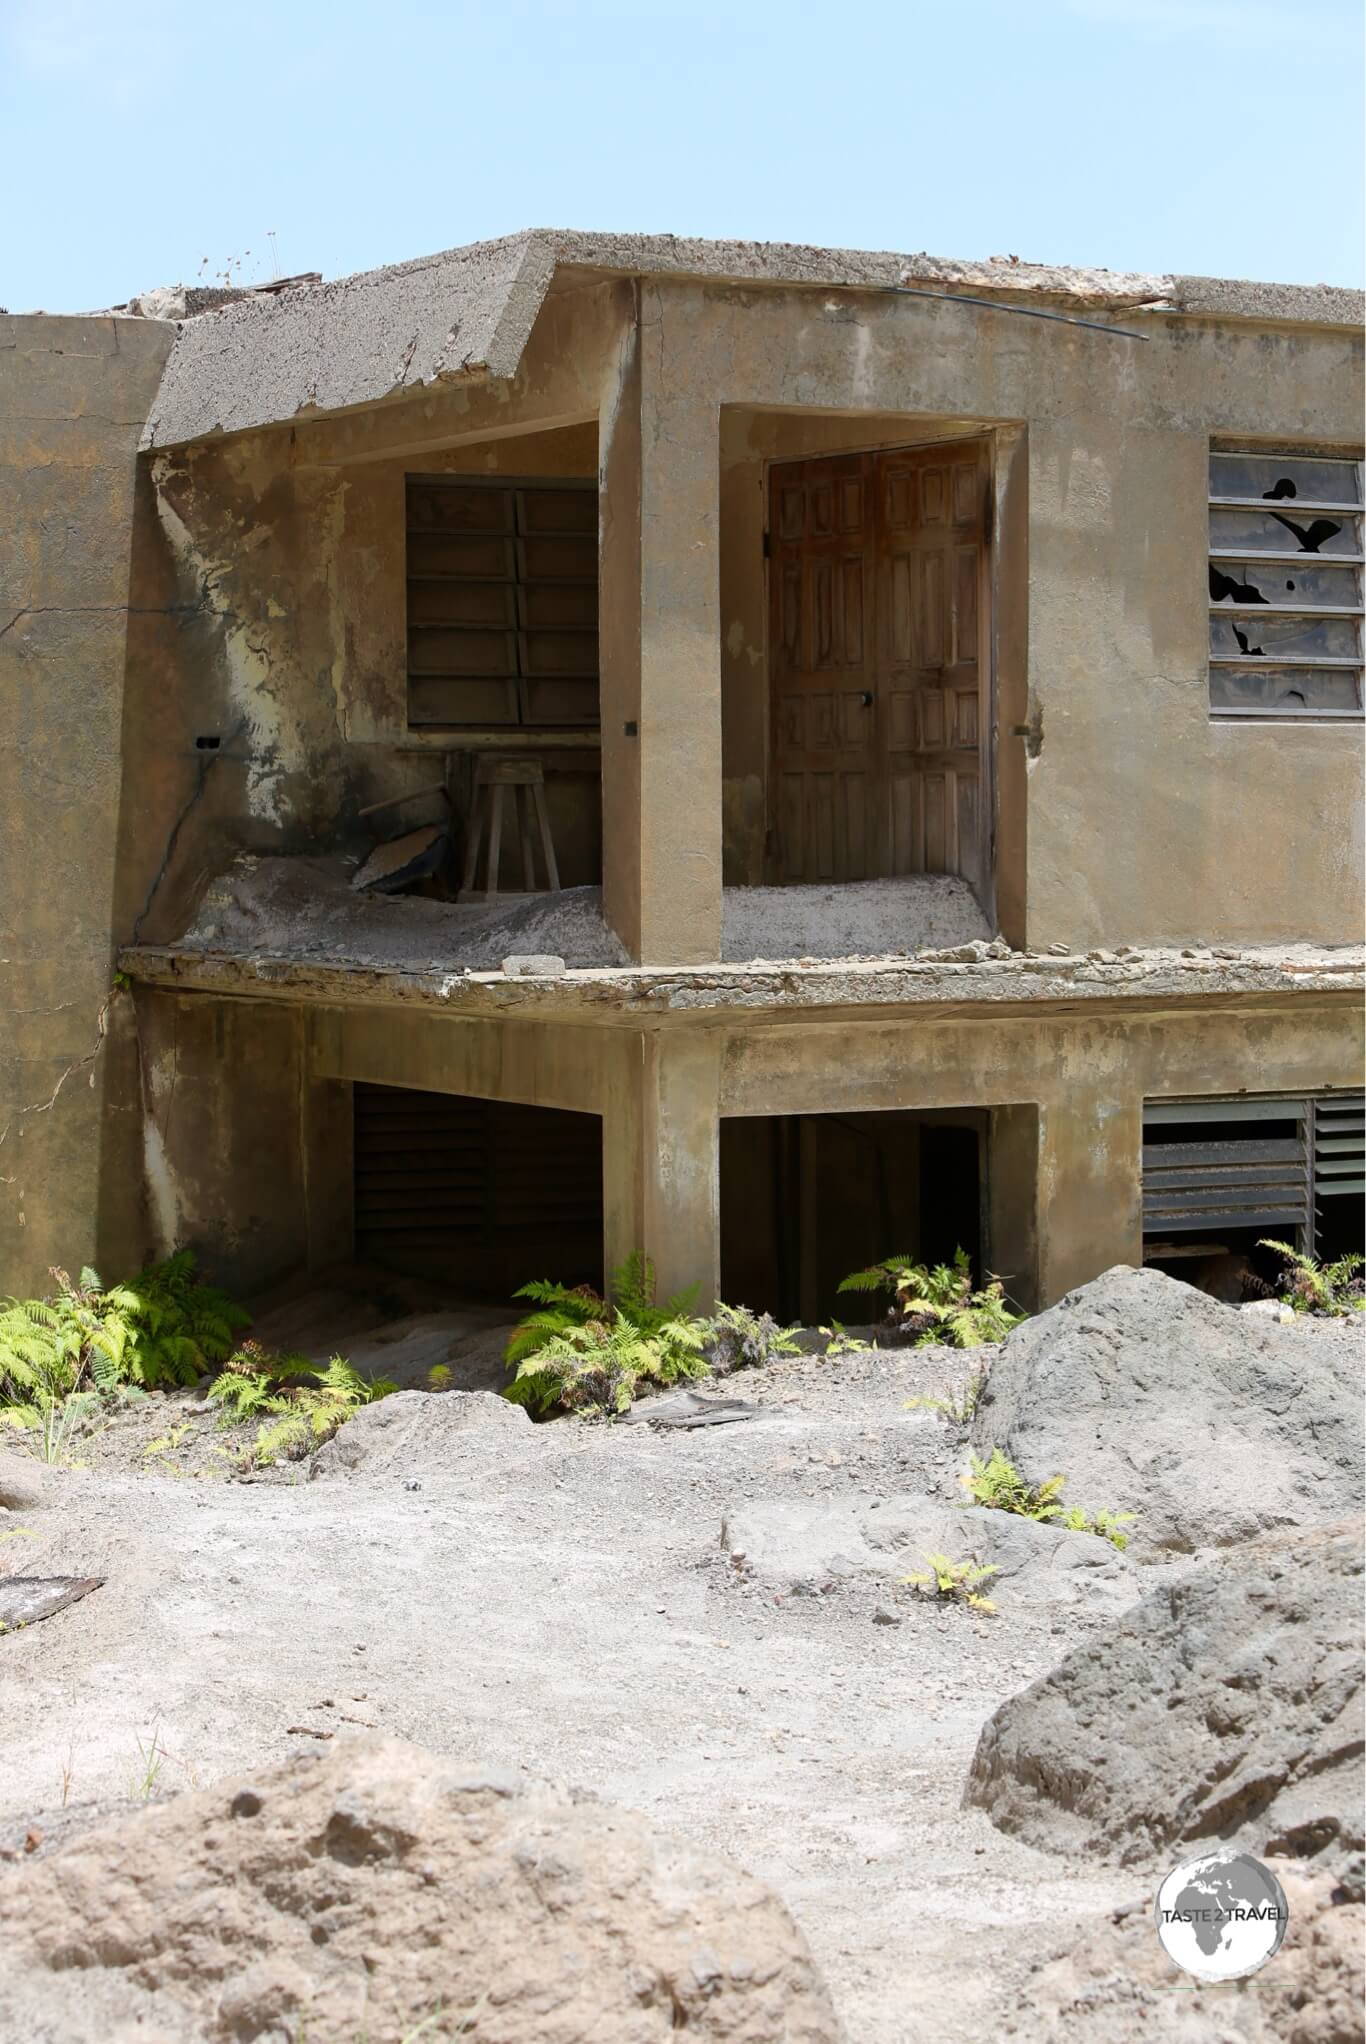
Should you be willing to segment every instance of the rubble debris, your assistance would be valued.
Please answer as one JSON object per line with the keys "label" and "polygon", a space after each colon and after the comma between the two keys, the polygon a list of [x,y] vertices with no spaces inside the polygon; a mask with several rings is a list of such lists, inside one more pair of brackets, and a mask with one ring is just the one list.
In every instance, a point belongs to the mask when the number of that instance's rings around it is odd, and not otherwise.
{"label": "rubble debris", "polygon": [[559,976],[566,972],[566,962],[561,956],[550,954],[514,954],[502,960],[502,970],[507,977]]}
{"label": "rubble debris", "polygon": [[1359,1524],[1347,1522],[1315,1532],[1280,1534],[1214,1558],[1151,1591],[1105,1633],[1074,1649],[1052,1672],[1001,1706],[982,1731],[969,1775],[964,1803],[985,1809],[999,1828],[1044,1850],[1092,1854],[1126,1864],[1218,1839],[1260,1853],[1344,1864],[1362,1851],[1362,1540]]}
{"label": "rubble debris", "polygon": [[0,1635],[38,1622],[79,1601],[103,1584],[104,1577],[45,1577],[11,1575],[0,1578]]}
{"label": "rubble debris", "polygon": [[973,1443],[984,1455],[999,1446],[1032,1484],[1065,1472],[1070,1496],[1137,1515],[1135,1551],[1185,1551],[1240,1542],[1284,1524],[1324,1522],[1360,1504],[1362,1493],[1362,1413],[1360,1400],[1344,1384],[1344,1360],[1359,1353],[1359,1335],[1346,1328],[1341,1346],[1312,1329],[1248,1315],[1156,1270],[1116,1266],[1013,1331],[999,1352],[973,1422]]}
{"label": "rubble debris", "polygon": [[349,1735],[278,1766],[132,1813],[0,1874],[6,1964],[0,1986],[0,2032],[11,2037],[61,2036],[65,2044],[102,2044],[143,2024],[166,2044],[304,2035],[326,2039],[454,2034],[490,2023],[500,2044],[627,2044],[682,2028],[700,2044],[838,2044],[830,2000],[799,1929],[770,1889],[729,1862],[675,1842],[632,1813],[492,1768],[448,1761],[394,1739]]}
{"label": "rubble debris", "polygon": [[417,881],[431,876],[439,871],[447,856],[450,844],[449,823],[442,822],[421,826],[376,847],[352,877],[351,886],[358,893],[369,891],[396,893]]}

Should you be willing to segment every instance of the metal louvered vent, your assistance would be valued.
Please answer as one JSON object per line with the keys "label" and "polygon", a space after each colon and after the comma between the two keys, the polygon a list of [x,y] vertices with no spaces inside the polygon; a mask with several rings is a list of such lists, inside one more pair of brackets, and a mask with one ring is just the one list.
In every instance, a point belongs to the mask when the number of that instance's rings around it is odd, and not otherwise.
{"label": "metal louvered vent", "polygon": [[1231,1229],[1308,1230],[1311,1212],[1307,1100],[1290,1098],[1244,1099],[1148,1102],[1144,1112],[1143,1179],[1143,1222],[1145,1237]]}
{"label": "metal louvered vent", "polygon": [[1311,1101],[1312,1125],[1314,1222],[1316,1244],[1333,1218],[1331,1210],[1354,1198],[1359,1202],[1366,1193],[1366,1094],[1320,1096]]}

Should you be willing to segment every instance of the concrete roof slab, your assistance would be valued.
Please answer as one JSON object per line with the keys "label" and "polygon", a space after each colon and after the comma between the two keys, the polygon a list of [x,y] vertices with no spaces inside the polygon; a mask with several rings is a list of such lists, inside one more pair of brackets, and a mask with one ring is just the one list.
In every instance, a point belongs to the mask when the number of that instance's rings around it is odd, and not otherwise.
{"label": "concrete roof slab", "polygon": [[364,405],[449,377],[479,375],[503,380],[514,375],[556,269],[571,268],[626,275],[687,277],[739,285],[984,293],[1008,303],[1043,300],[1062,307],[1118,311],[1146,306],[1211,318],[1360,328],[1363,294],[1324,285],[1269,284],[1031,264],[1009,257],[974,263],[930,256],[659,235],[620,235],[537,229],[327,283],[249,296],[182,322],[143,445],[162,447]]}

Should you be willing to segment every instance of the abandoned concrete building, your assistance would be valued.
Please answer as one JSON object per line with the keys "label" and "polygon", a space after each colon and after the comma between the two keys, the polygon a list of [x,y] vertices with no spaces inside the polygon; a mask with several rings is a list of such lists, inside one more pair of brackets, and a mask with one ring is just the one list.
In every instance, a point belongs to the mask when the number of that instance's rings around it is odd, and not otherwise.
{"label": "abandoned concrete building", "polygon": [[1361,1235],[1362,384],[1360,296],[1339,290],[689,240],[535,232],[344,280],[76,316],[0,319],[0,804],[5,846],[0,1281],[40,1289],[53,1262],[121,1272],[181,1242],[247,1292],[299,1270],[361,1258],[499,1299],[530,1275],[593,1279],[640,1246],[662,1281],[808,1319],[831,1312],[840,1275],[893,1250],[939,1257],[961,1243],[1032,1306],[1120,1261],[1181,1270],[1275,1234],[1334,1251]]}

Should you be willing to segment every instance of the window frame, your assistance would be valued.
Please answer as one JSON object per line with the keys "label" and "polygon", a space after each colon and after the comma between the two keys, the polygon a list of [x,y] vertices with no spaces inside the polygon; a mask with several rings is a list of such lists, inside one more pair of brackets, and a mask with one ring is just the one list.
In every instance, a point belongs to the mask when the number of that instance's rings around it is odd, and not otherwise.
{"label": "window frame", "polygon": [[[1366,717],[1366,658],[1363,651],[1363,581],[1366,577],[1366,483],[1360,450],[1223,438],[1211,441],[1207,450],[1206,675],[1210,721],[1233,725],[1306,723],[1360,726]],[[1233,459],[1291,464],[1332,463],[1356,469],[1355,501],[1294,497],[1291,501],[1310,516],[1339,514],[1356,525],[1356,546],[1350,553],[1321,553],[1311,549],[1260,550],[1255,547],[1216,546],[1212,514],[1218,511],[1258,512],[1268,507],[1269,493],[1240,497],[1217,490],[1216,463]],[[1290,654],[1266,657],[1263,663],[1218,652],[1213,639],[1213,619],[1247,616],[1266,619],[1311,618],[1345,620],[1356,627],[1356,656]],[[1356,600],[1354,604],[1276,603],[1238,604],[1215,598],[1209,585],[1213,571],[1264,562],[1279,567],[1294,565],[1349,569],[1356,578]],[[1224,703],[1215,700],[1215,680],[1218,669],[1245,672],[1312,669],[1354,676],[1357,695],[1356,706],[1320,704]]]}

